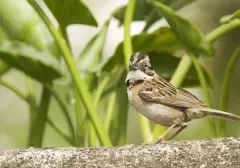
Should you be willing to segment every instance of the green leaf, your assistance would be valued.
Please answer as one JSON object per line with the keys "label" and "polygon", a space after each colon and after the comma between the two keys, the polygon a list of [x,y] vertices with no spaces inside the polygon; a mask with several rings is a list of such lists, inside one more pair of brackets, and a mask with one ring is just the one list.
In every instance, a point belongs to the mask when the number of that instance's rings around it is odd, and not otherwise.
{"label": "green leaf", "polygon": [[[133,21],[137,21],[146,20],[147,18],[151,13],[154,9],[153,7],[146,2],[146,0],[138,0],[136,3],[136,4],[133,17],[132,19]],[[123,6],[118,8],[113,12],[113,17],[119,20],[120,24],[121,25],[124,21],[125,13],[126,9],[126,5]],[[155,19],[156,20],[157,20],[161,18],[161,15],[157,13],[156,12]],[[164,0],[160,0],[162,1]]]}
{"label": "green leaf", "polygon": [[103,48],[105,43],[106,37],[108,30],[110,20],[107,20],[98,34],[97,34],[87,43],[85,48],[83,50],[78,57],[76,61],[79,69],[81,71],[89,71],[97,65],[95,64],[98,64],[102,55]]}
{"label": "green leaf", "polygon": [[240,10],[237,10],[236,12],[230,15],[223,16],[220,20],[221,23],[223,24],[227,23],[236,18],[239,18],[240,20]]}
{"label": "green leaf", "polygon": [[23,72],[42,83],[46,83],[51,81],[62,76],[62,74],[59,70],[59,64],[57,60],[52,56],[47,53],[41,52],[23,43],[17,42],[7,42],[0,45],[0,59],[4,61],[6,63],[14,67]]}
{"label": "green leaf", "polygon": [[29,4],[28,4],[26,0],[19,0],[18,3],[22,5],[16,5],[16,1],[14,0],[1,0],[0,3],[0,25],[10,40],[16,40],[24,42],[40,50],[46,50],[48,41],[50,37],[45,27],[42,23],[39,17]]}
{"label": "green leaf", "polygon": [[[143,32],[142,34],[136,35],[132,37],[133,48],[133,52],[144,51],[144,52],[159,51],[164,51],[172,53],[182,48],[182,44],[178,41],[173,33],[169,28],[165,27],[162,27],[157,30],[151,33]],[[113,56],[112,56],[105,62],[99,67],[96,69],[99,70],[99,68],[103,71],[110,71],[117,64],[123,65],[124,64],[123,51],[123,42],[121,42],[118,46]]]}
{"label": "green leaf", "polygon": [[66,28],[68,25],[75,24],[84,24],[93,26],[97,26],[97,23],[94,17],[85,4],[80,0],[44,0],[44,1],[62,28]]}
{"label": "green leaf", "polygon": [[187,20],[175,13],[172,9],[165,5],[161,3],[154,1],[149,1],[152,5],[159,9],[159,11],[165,18],[171,27],[172,30],[180,41],[184,44],[186,48],[195,54],[198,55],[202,54],[208,56],[213,56],[213,48],[211,44],[206,39],[204,34],[197,27]]}
{"label": "green leaf", "polygon": [[[162,18],[162,15],[155,10],[155,8],[147,3],[146,0],[139,0],[136,2],[136,6],[134,12],[133,21],[139,21],[143,20],[150,21],[151,19],[151,23],[153,23]],[[176,10],[177,10],[197,0],[169,0],[158,0],[158,1],[170,6],[171,7]],[[119,20],[120,22],[120,26],[124,21],[125,13],[126,9],[126,5],[116,9],[113,13],[113,17]]]}
{"label": "green leaf", "polygon": [[[86,81],[89,87],[89,91],[93,92],[96,88],[98,80],[96,77],[96,74],[91,72],[91,69],[95,67],[99,62],[102,55],[102,51],[104,46],[107,33],[109,25],[110,20],[107,20],[98,34],[95,35],[86,45],[86,46],[80,54],[76,60],[77,65],[79,70],[82,72],[86,73],[85,77],[85,81]],[[78,98],[76,101],[75,107],[77,119],[76,121],[78,129],[77,130],[77,136],[79,145],[84,145],[84,141],[86,129],[83,125],[83,118],[82,113],[84,109],[79,110],[80,99]],[[87,139],[91,142],[94,142],[95,138],[96,139],[93,128],[88,131],[94,134]],[[86,121],[84,121],[85,122],[89,119],[85,118]],[[92,126],[90,122],[88,124]]]}

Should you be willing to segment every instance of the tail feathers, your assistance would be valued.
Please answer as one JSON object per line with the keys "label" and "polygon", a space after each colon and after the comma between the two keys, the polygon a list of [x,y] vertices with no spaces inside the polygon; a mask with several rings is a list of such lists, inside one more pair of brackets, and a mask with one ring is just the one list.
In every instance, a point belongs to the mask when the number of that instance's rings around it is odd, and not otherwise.
{"label": "tail feathers", "polygon": [[226,112],[225,112],[218,110],[207,108],[200,108],[202,109],[198,109],[208,115],[216,116],[217,117],[226,119],[236,121],[240,121],[240,116],[237,116],[237,115]]}

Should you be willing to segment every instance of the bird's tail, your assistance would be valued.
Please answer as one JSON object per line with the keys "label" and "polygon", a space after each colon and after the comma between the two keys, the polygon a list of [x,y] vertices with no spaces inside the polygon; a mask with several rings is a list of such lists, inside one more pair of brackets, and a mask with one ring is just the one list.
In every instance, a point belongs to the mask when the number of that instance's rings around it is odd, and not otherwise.
{"label": "bird's tail", "polygon": [[205,113],[205,114],[215,116],[217,117],[226,119],[236,121],[240,121],[240,116],[236,115],[231,113],[225,112],[218,110],[207,108],[202,108],[199,110]]}

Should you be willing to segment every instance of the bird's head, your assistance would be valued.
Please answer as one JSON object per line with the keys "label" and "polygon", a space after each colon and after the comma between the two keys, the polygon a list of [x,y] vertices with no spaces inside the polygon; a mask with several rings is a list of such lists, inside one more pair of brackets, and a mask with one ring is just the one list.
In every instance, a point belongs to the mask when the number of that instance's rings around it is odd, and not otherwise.
{"label": "bird's head", "polygon": [[154,72],[151,66],[149,56],[146,54],[142,52],[137,52],[133,54],[132,55],[130,59],[129,68],[129,72],[127,76],[126,81],[127,86],[132,85],[137,82],[142,81],[146,79],[150,79],[153,78]]}
{"label": "bird's head", "polygon": [[129,67],[129,71],[135,71],[139,70],[147,74],[148,75],[152,76],[154,73],[151,67],[150,60],[148,55],[142,52],[137,52],[133,54],[132,53],[130,60]]}

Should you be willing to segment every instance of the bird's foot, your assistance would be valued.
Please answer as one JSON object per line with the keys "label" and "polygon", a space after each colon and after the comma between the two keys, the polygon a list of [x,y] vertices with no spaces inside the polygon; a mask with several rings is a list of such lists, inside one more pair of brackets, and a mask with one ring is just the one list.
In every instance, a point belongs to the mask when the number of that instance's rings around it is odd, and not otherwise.
{"label": "bird's foot", "polygon": [[163,140],[160,136],[160,139],[159,137],[155,143],[158,144],[162,143],[163,141]]}

